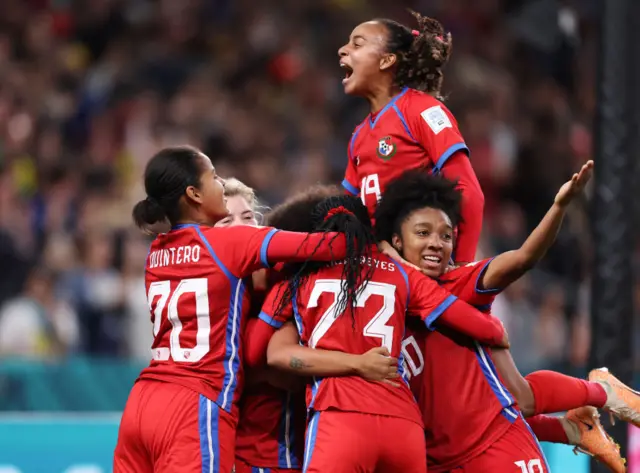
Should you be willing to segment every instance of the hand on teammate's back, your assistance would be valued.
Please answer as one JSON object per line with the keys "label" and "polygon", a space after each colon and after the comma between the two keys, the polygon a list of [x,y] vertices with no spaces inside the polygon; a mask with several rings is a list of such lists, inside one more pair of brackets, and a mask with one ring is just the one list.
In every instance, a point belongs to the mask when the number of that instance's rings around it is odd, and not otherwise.
{"label": "hand on teammate's back", "polygon": [[370,381],[378,381],[395,386],[399,386],[399,384],[391,380],[399,377],[398,368],[398,359],[391,356],[386,347],[376,347],[359,356],[358,354],[357,373],[363,378]]}

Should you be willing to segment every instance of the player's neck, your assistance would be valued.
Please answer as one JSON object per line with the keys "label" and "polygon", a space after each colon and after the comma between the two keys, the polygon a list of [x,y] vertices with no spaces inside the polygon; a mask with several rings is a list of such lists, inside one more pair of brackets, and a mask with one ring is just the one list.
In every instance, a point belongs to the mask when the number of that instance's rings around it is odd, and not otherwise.
{"label": "player's neck", "polygon": [[368,99],[370,106],[370,113],[374,115],[384,108],[392,99],[402,91],[402,89],[398,87],[393,87],[389,88],[385,88],[385,90],[374,93],[368,97]]}
{"label": "player's neck", "polygon": [[214,226],[214,223],[213,223],[206,219],[202,218],[185,218],[176,222],[171,226],[174,227],[185,225],[195,225],[210,226]]}

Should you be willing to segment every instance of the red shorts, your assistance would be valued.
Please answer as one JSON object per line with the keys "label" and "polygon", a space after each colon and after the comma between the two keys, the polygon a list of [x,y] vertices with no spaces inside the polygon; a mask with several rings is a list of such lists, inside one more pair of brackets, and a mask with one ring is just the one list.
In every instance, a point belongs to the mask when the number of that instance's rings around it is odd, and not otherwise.
{"label": "red shorts", "polygon": [[329,410],[314,413],[310,420],[307,430],[303,468],[304,473],[351,473],[355,471],[361,473],[393,473],[402,472],[423,473],[427,472],[424,430],[420,425],[405,419],[369,414]]}
{"label": "red shorts", "polygon": [[232,416],[203,395],[184,387],[174,384],[148,380],[140,380],[134,385],[125,407],[119,429],[118,439],[114,455],[114,473],[201,473],[205,472],[230,473],[233,467],[234,457],[236,423]]}
{"label": "red shorts", "polygon": [[520,416],[505,433],[484,452],[460,467],[453,469],[450,473],[484,473],[489,472],[512,473],[549,473],[549,469],[543,452],[535,436],[526,422]]}
{"label": "red shorts", "polygon": [[290,469],[270,468],[266,468],[256,467],[252,466],[237,458],[236,457],[235,469],[235,473],[301,473],[301,469]]}

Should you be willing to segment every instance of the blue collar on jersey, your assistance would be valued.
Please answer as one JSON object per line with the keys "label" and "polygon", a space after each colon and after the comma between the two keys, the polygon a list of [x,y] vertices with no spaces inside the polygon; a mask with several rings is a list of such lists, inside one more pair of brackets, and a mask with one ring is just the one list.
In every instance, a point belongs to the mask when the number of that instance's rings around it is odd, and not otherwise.
{"label": "blue collar on jersey", "polygon": [[374,121],[370,113],[369,118],[370,127],[373,129],[381,117],[387,110],[395,105],[396,101],[400,99],[407,91],[409,87],[404,87],[401,92],[394,97],[392,99],[383,109],[378,112]]}
{"label": "blue collar on jersey", "polygon": [[184,224],[178,224],[172,227],[171,230],[171,231],[176,230],[178,230],[186,228],[198,227],[201,225],[194,223],[186,223]]}

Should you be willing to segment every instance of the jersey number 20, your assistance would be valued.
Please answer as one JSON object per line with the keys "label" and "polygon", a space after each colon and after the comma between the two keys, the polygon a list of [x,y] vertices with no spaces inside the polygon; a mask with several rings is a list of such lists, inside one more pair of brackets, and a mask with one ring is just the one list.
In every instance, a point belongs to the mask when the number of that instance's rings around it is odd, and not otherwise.
{"label": "jersey number 20", "polygon": [[[153,313],[153,333],[155,338],[158,334],[161,326],[162,317],[166,310],[167,317],[172,326],[169,347],[153,347],[153,358],[160,361],[168,360],[170,354],[174,361],[183,362],[196,362],[200,360],[209,352],[210,346],[209,338],[210,332],[210,325],[208,291],[208,282],[206,278],[182,279],[172,293],[170,281],[164,281],[154,282],[150,284],[148,295],[149,306]],[[183,326],[179,317],[178,308],[180,297],[191,293],[195,298],[195,313],[197,326],[196,343],[193,348],[181,348],[179,337]],[[157,301],[154,308],[154,302],[157,297]]]}
{"label": "jersey number 20", "polygon": [[[389,284],[369,281],[358,293],[356,307],[363,308],[372,295],[382,296],[383,300],[382,308],[376,313],[363,329],[363,335],[381,339],[383,345],[392,353],[394,327],[386,324],[394,314],[395,306],[395,296],[396,286]],[[321,279],[316,281],[308,302],[307,307],[312,308],[318,307],[318,302],[321,294],[326,293],[334,294],[334,301],[322,315],[311,334],[308,345],[314,349],[318,342],[327,332],[341,314],[337,313],[337,302],[341,289],[341,281],[337,279]]]}

